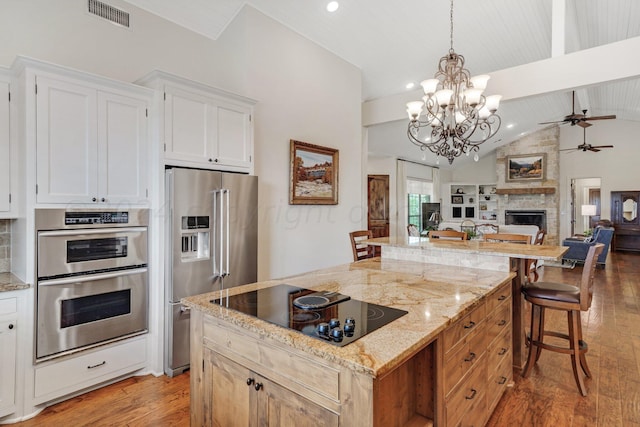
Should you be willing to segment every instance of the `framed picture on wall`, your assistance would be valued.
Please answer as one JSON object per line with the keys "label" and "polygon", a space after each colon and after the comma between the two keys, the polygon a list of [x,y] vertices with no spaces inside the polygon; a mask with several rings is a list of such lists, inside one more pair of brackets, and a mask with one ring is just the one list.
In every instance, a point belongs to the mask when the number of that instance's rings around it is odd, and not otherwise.
{"label": "framed picture on wall", "polygon": [[306,204],[310,205],[333,204],[338,204],[338,150],[298,141],[290,140],[290,193],[289,204]]}
{"label": "framed picture on wall", "polygon": [[507,156],[507,160],[506,181],[537,181],[544,180],[545,176],[546,160],[546,156],[545,152],[540,154],[533,154],[521,155]]}
{"label": "framed picture on wall", "polygon": [[453,195],[451,197],[452,201],[450,202],[453,204],[463,204],[463,196]]}

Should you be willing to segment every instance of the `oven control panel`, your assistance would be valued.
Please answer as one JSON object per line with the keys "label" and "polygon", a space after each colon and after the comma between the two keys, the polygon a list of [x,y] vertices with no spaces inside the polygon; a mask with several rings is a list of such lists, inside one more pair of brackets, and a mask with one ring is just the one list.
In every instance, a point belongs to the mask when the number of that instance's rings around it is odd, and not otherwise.
{"label": "oven control panel", "polygon": [[80,225],[103,224],[128,224],[129,220],[129,212],[101,211],[94,211],[92,212],[65,212],[65,225]]}

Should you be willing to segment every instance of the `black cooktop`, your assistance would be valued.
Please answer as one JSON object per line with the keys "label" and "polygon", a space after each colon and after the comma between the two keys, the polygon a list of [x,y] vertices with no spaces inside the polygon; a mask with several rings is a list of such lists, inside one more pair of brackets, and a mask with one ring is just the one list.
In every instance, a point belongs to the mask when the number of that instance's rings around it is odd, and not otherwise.
{"label": "black cooktop", "polygon": [[301,332],[309,336],[337,346],[344,346],[406,314],[406,311],[352,299],[348,296],[333,292],[311,290],[282,284],[272,287],[212,300],[212,303],[221,305],[283,327]]}

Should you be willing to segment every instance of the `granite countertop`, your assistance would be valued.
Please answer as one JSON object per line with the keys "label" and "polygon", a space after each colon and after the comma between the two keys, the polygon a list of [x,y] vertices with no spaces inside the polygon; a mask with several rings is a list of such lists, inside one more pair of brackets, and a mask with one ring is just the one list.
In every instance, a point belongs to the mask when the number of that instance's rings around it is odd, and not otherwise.
{"label": "granite countertop", "polygon": [[473,254],[491,255],[530,259],[553,260],[559,259],[568,249],[568,247],[562,246],[540,245],[527,245],[515,243],[489,242],[481,240],[468,240],[464,241],[439,239],[430,241],[427,237],[419,237],[401,236],[399,237],[386,237],[369,239],[365,241],[370,245],[389,246],[412,249],[426,249],[447,252],[452,251]]}
{"label": "granite countertop", "polygon": [[4,273],[0,273],[0,292],[5,292],[25,289],[29,289],[30,285],[23,282],[11,273],[7,272],[2,272]]}
{"label": "granite countertop", "polygon": [[182,300],[183,304],[246,329],[353,370],[376,377],[383,375],[393,369],[430,342],[449,325],[475,306],[497,287],[512,279],[514,273],[404,261],[375,258],[316,271],[284,279],[260,282],[223,291],[225,296],[239,294],[284,283],[305,288],[334,291],[367,302],[407,310],[408,314],[343,347],[338,347],[295,331],[283,328],[250,316],[209,302],[221,296],[220,291],[186,298]]}

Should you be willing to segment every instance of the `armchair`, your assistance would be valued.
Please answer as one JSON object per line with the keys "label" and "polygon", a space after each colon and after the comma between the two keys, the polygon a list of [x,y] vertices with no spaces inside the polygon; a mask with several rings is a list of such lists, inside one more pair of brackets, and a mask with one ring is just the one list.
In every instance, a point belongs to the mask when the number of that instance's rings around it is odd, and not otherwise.
{"label": "armchair", "polygon": [[596,227],[593,236],[589,239],[585,240],[573,239],[569,238],[564,240],[562,244],[564,246],[568,246],[569,249],[562,258],[562,262],[569,261],[581,263],[584,263],[590,247],[598,243],[602,243],[605,245],[603,250],[596,260],[596,265],[601,268],[605,268],[606,259],[614,232],[614,228],[608,227]]}

